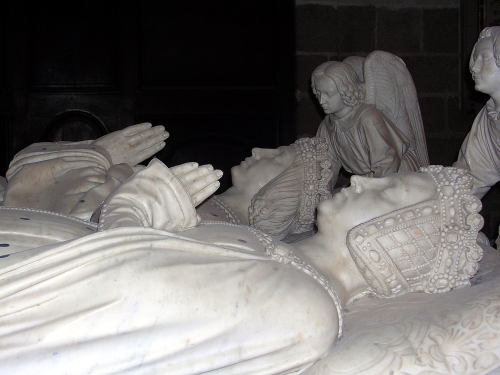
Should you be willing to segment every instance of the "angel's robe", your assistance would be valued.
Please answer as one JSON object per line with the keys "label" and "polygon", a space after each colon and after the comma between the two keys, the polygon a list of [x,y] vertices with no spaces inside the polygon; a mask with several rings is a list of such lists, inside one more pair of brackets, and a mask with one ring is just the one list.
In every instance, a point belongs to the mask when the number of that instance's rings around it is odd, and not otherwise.
{"label": "angel's robe", "polygon": [[401,131],[382,113],[370,104],[362,103],[355,107],[348,114],[340,119],[333,114],[327,115],[321,123],[316,136],[324,138],[328,141],[333,164],[332,168],[336,176],[341,167],[352,174],[379,177],[402,171],[418,171],[418,164],[416,154],[410,143]]}
{"label": "angel's robe", "polygon": [[472,126],[461,147],[458,158],[454,165],[456,167],[465,169],[469,171],[473,177],[473,193],[481,199],[488,191],[488,190],[500,180],[500,114],[495,110],[493,101],[491,98],[478,114],[475,119]]}
{"label": "angel's robe", "polygon": [[[11,223],[20,235],[0,241],[11,246],[0,247],[0,373],[13,375],[33,373],[46,374],[260,374],[293,374],[302,371],[324,355],[335,340],[338,330],[337,309],[328,291],[315,277],[311,267],[298,268],[296,258],[266,236],[251,228],[221,223],[192,228],[177,234],[145,226],[164,226],[166,217],[172,223],[193,222],[182,217],[197,215],[187,195],[179,195],[173,178],[158,161],[153,166],[124,183],[105,206],[102,213],[104,230],[95,233],[95,228],[78,219],[26,209],[0,207],[0,222]],[[165,190],[173,198],[172,207],[186,206],[180,210],[162,205]],[[0,239],[7,226],[0,225]],[[58,239],[65,242],[49,243]]]}

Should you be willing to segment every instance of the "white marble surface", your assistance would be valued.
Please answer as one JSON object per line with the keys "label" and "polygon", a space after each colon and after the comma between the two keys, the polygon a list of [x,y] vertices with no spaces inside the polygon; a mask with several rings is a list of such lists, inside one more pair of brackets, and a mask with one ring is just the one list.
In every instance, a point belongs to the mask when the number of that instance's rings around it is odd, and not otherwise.
{"label": "white marble surface", "polygon": [[[72,239],[80,229],[87,233],[80,220],[68,219],[66,234],[58,234],[57,222],[64,219],[61,215],[48,214],[46,226],[42,220],[44,213],[25,209],[29,224],[24,242],[31,237],[34,248],[27,246],[0,259],[0,312],[0,370],[9,374],[42,373],[103,374],[107,373],[230,374],[238,373],[267,374],[300,373],[325,356],[342,334],[344,315],[341,308],[356,297],[377,291],[376,286],[355,257],[348,234],[356,227],[369,232],[380,225],[371,220],[398,225],[398,214],[418,243],[423,236],[432,240],[412,260],[422,266],[420,279],[408,278],[404,258],[390,246],[384,249],[396,268],[374,266],[371,271],[381,280],[399,272],[411,288],[391,291],[395,297],[401,295],[443,272],[454,277],[454,268],[442,259],[461,263],[464,249],[469,249],[468,269],[479,261],[472,251],[475,244],[463,242],[478,226],[471,219],[480,207],[465,191],[470,181],[458,170],[434,167],[427,172],[381,178],[353,177],[352,186],[319,206],[318,234],[291,246],[283,244],[250,227],[218,222],[197,227],[192,196],[181,180],[161,163],[154,161],[148,167],[138,172],[110,196],[103,209],[101,231]],[[466,236],[458,238],[463,247],[443,253],[445,246],[455,241],[444,219],[453,218],[452,212],[459,212]],[[207,176],[217,177],[213,170],[188,166],[186,174],[193,170],[201,172],[192,184],[202,190],[213,183]],[[369,315],[358,326],[383,324],[378,317]],[[52,232],[53,245],[39,240],[40,231]],[[373,350],[360,351],[362,361],[372,361]],[[458,188],[456,204],[445,199],[453,188]],[[16,220],[19,212],[3,208],[7,216]],[[419,296],[411,295],[404,306],[414,315],[410,301]],[[433,300],[439,307],[445,295],[439,294]],[[435,205],[441,209],[425,211],[425,204]],[[423,217],[406,215],[422,209]],[[443,246],[438,231],[448,239]],[[340,343],[348,342],[347,332]],[[183,230],[176,234],[166,230]],[[362,349],[365,341],[358,339]]]}
{"label": "white marble surface", "polygon": [[363,298],[349,306],[345,319],[345,337],[331,350],[330,355],[316,363],[305,375],[364,375],[397,374],[419,375],[428,374],[449,374],[474,375],[493,374],[495,369],[500,370],[500,288],[500,256],[497,251],[491,248],[485,248],[485,253],[477,275],[473,278],[472,287],[455,290],[444,295],[410,294],[394,299]]}

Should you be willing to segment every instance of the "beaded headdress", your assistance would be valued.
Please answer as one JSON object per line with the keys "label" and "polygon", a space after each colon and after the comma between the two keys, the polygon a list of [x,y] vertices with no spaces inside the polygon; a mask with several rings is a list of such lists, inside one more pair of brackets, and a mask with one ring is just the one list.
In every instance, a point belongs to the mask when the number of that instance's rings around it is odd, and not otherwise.
{"label": "beaded headdress", "polygon": [[481,201],[471,194],[472,180],[470,176],[465,170],[450,167],[430,166],[419,170],[430,175],[436,184],[437,194],[436,199],[419,203],[390,213],[361,224],[350,230],[347,237],[347,245],[358,268],[370,287],[372,293],[380,297],[391,297],[410,292],[442,293],[461,286],[470,285],[470,279],[478,269],[478,263],[482,256],[482,250],[477,243],[477,235],[483,224],[483,219],[478,213],[481,208]]}
{"label": "beaded headdress", "polygon": [[[315,218],[315,210],[318,204],[323,200],[331,198],[330,183],[332,177],[331,162],[326,140],[319,138],[303,138],[298,140],[291,146],[296,154],[296,158],[291,167],[266,185],[252,200],[249,210],[249,224],[280,239],[291,233],[303,233],[313,229]],[[292,176],[293,186],[284,186],[284,175]],[[285,196],[295,197],[289,201]]]}
{"label": "beaded headdress", "polygon": [[304,169],[304,182],[299,207],[297,221],[293,233],[299,233],[306,232],[313,229],[316,208],[321,201],[332,198],[329,186],[332,177],[331,162],[326,141],[322,138],[314,137],[316,138],[302,138],[297,140],[293,145],[297,154],[298,159],[302,162]]}

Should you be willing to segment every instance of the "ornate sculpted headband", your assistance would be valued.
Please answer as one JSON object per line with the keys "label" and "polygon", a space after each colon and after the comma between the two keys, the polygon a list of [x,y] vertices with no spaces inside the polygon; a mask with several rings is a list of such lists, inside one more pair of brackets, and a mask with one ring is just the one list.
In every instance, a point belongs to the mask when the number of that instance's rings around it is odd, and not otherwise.
{"label": "ornate sculpted headband", "polygon": [[304,183],[300,201],[297,221],[293,233],[302,233],[313,229],[315,218],[315,209],[321,201],[331,198],[331,193],[329,189],[329,184],[332,177],[331,162],[326,141],[321,138],[316,137],[312,138],[303,138],[299,139],[292,145],[296,151],[298,159],[302,162],[304,169]]}
{"label": "ornate sculpted headband", "polygon": [[478,213],[481,208],[481,201],[471,194],[472,180],[465,170],[450,167],[430,166],[420,170],[432,176],[437,188],[437,199],[427,201],[395,211],[357,226],[348,233],[347,244],[355,263],[375,295],[382,297],[391,297],[409,292],[443,293],[460,286],[471,285],[469,280],[477,271],[478,263],[482,256],[482,250],[477,243],[477,235],[483,224],[483,219]]}

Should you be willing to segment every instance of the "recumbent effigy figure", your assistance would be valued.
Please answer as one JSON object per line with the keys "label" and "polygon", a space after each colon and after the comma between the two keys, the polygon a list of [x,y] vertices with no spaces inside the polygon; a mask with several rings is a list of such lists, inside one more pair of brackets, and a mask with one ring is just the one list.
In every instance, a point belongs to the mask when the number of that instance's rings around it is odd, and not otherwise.
{"label": "recumbent effigy figure", "polygon": [[[14,158],[7,173],[9,183],[4,204],[8,206],[37,208],[70,215],[88,220],[93,213],[110,193],[133,173],[134,169],[141,168],[135,164],[163,147],[167,134],[162,126],[151,127],[151,124],[140,124],[106,135],[103,140],[67,143],[38,143],[30,146],[18,153]],[[332,175],[326,141],[318,138],[302,138],[291,145],[272,149],[253,148],[252,155],[231,170],[233,186],[220,195],[214,196],[198,208],[198,213],[202,220],[226,221],[236,224],[248,224],[270,234],[277,239],[296,238],[298,234],[311,232],[314,224],[316,207],[319,202],[330,197],[329,185]],[[210,166],[203,166],[196,170],[209,172],[214,169]],[[120,158],[112,154],[127,155]],[[198,165],[190,163],[192,169]],[[176,173],[177,168],[173,168],[171,172]]]}
{"label": "recumbent effigy figure", "polygon": [[312,89],[324,111],[326,116],[318,128],[317,136],[324,138],[329,142],[335,177],[341,167],[353,174],[379,177],[401,171],[414,171],[429,164],[421,116],[414,85],[410,75],[403,61],[395,55],[382,51],[374,51],[367,58],[355,57],[348,58],[343,62],[329,61],[320,65],[313,71],[311,79]]}
{"label": "recumbent effigy figure", "polygon": [[[343,333],[343,305],[364,294],[393,297],[412,292],[442,293],[469,284],[470,277],[476,272],[481,250],[475,242],[481,225],[480,202],[470,194],[470,178],[465,172],[454,168],[430,167],[420,172],[377,178],[352,177],[352,186],[320,204],[318,212],[318,234],[290,246],[279,242],[251,227],[220,222],[198,225],[192,194],[188,194],[181,180],[160,162],[154,159],[148,168],[136,173],[109,196],[102,209],[98,231],[76,239],[35,248],[15,251],[15,246],[3,254],[0,278],[0,370],[13,374],[33,371],[54,373],[166,373],[171,374],[228,373],[271,374],[300,373],[320,359]],[[214,183],[206,175],[205,183],[196,184],[201,192]],[[1,208],[0,213],[11,213],[17,209]],[[18,209],[17,214],[29,215],[30,211]],[[18,226],[30,221],[18,220]]]}

